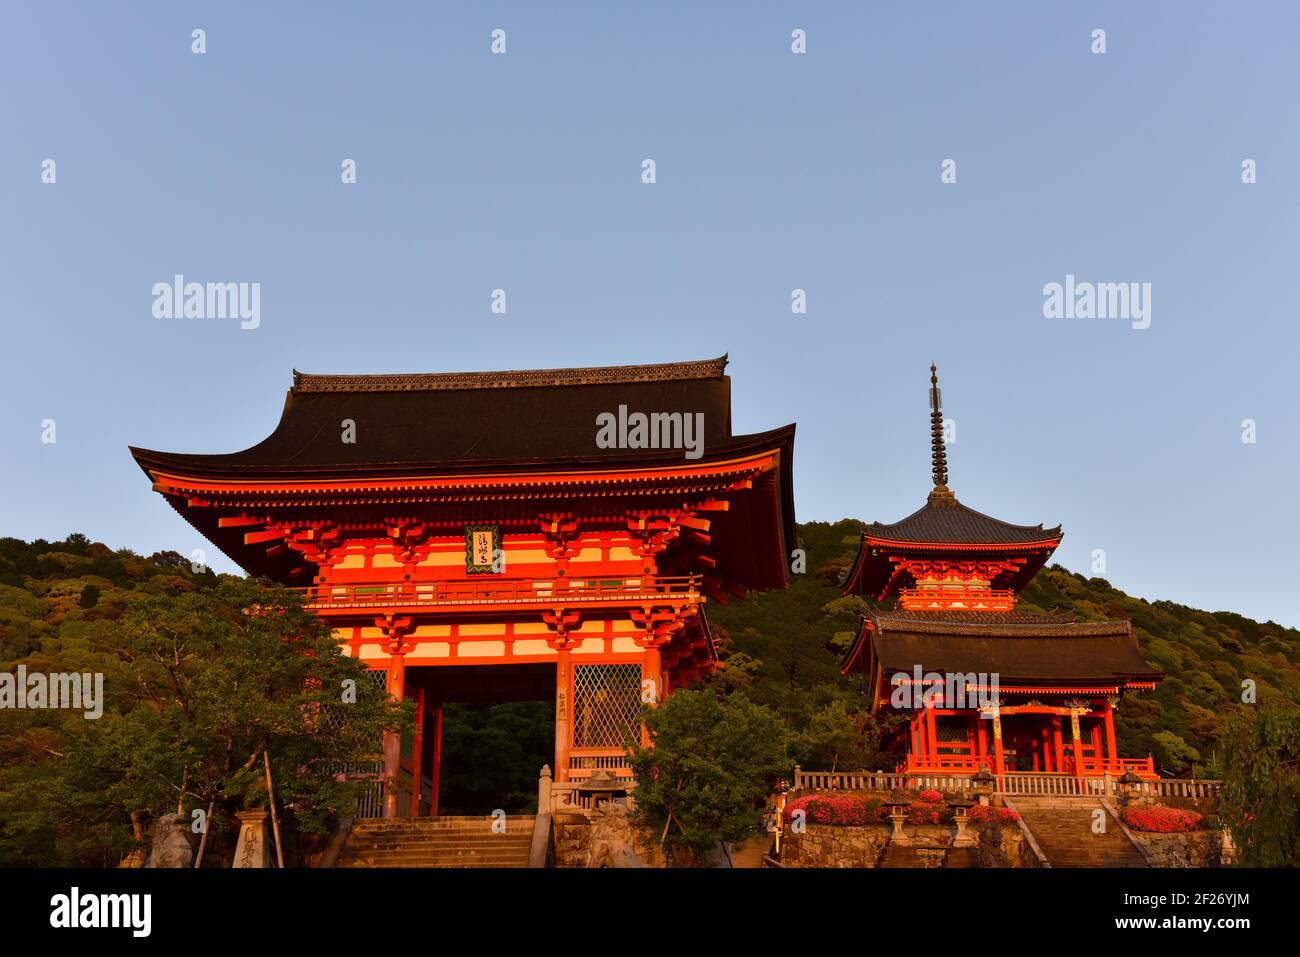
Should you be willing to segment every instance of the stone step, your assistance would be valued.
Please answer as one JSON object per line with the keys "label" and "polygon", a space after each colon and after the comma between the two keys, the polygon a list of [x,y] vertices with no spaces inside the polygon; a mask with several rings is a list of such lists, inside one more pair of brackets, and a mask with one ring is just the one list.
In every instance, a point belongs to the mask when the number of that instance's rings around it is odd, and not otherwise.
{"label": "stone step", "polygon": [[515,840],[500,839],[494,840],[454,841],[410,843],[383,843],[359,842],[349,845],[349,849],[357,852],[430,853],[450,850],[467,849],[479,851],[494,850],[513,852],[531,847],[531,837]]}
{"label": "stone step", "polygon": [[532,834],[533,826],[531,822],[527,826],[517,825],[494,829],[490,826],[483,826],[432,828],[353,829],[351,833],[358,836],[385,838],[399,838],[450,835],[454,836],[483,834],[487,835],[516,834]]}
{"label": "stone step", "polygon": [[[1096,799],[1079,798],[1062,807],[1060,800],[1015,800],[1023,822],[1033,836],[1044,856],[1053,867],[1118,867],[1137,868],[1147,866],[1145,860],[1117,823]],[[1101,833],[1094,833],[1092,826],[1097,810],[1105,814],[1106,830]]]}
{"label": "stone step", "polygon": [[363,861],[341,861],[336,866],[342,868],[414,868],[437,869],[491,868],[510,869],[524,869],[528,867],[528,860],[484,861],[470,863],[460,862],[435,861],[416,863],[412,862],[392,863],[382,863]]}
{"label": "stone step", "polygon": [[490,828],[494,825],[507,827],[531,825],[534,817],[489,818],[483,818],[447,820],[436,818],[393,821],[374,821],[366,820],[354,822],[353,830],[377,831],[390,830],[429,830]]}
{"label": "stone step", "polygon": [[363,866],[412,867],[443,865],[452,866],[466,866],[477,864],[488,866],[502,866],[512,864],[527,865],[529,857],[526,851],[515,854],[477,854],[473,853],[417,855],[401,854],[362,854],[339,859],[338,865]]}
{"label": "stone step", "polygon": [[527,849],[512,853],[503,853],[499,851],[475,851],[447,852],[420,854],[381,852],[362,852],[345,857],[347,861],[358,861],[393,864],[408,863],[415,865],[431,862],[500,861],[527,861],[528,857]]}
{"label": "stone step", "polygon": [[486,816],[463,816],[413,819],[366,819],[355,823],[339,856],[337,867],[414,868],[522,868],[528,866],[534,823],[533,816],[512,815],[505,818]]}
{"label": "stone step", "polygon": [[378,843],[394,845],[416,845],[431,842],[454,841],[531,841],[532,831],[509,832],[498,834],[477,831],[458,834],[378,835],[353,835],[349,837],[349,843]]}

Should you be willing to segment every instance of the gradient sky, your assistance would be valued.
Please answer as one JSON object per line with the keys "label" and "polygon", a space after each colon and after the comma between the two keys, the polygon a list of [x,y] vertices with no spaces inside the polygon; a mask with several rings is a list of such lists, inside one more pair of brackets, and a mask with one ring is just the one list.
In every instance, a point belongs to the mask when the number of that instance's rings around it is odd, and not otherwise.
{"label": "gradient sky", "polygon": [[[1300,625],[1296,279],[1300,271],[1300,14],[1294,4],[526,3],[504,4],[29,3],[7,7],[0,44],[0,262],[5,328],[0,360],[0,536],[59,538],[73,531],[144,553],[210,547],[152,491],[126,448],[228,452],[256,443],[275,427],[293,368],[313,372],[451,371],[658,362],[730,354],[736,432],[762,431],[794,420],[797,518],[897,520],[921,505],[929,488],[927,384],[933,358],[959,439],[950,451],[950,484],[964,504],[1014,523],[1064,523],[1060,562],[1087,575],[1095,548],[1106,550],[1106,578],[1132,594]],[[153,319],[151,286],[178,273],[192,280],[261,282],[262,325]],[[1043,286],[1066,277],[1152,283],[1152,324],[1043,318]],[[490,315],[489,294],[506,289],[508,316]],[[807,289],[808,315],[790,313],[793,288]],[[790,53],[791,29],[807,30],[808,54]],[[489,53],[489,32],[507,30],[507,54]],[[358,184],[339,182],[344,158],[358,161]],[[958,183],[940,184],[940,163],[957,160]],[[1092,29],[1107,30],[1107,54],[1090,53]],[[207,30],[207,54],[190,53],[193,28]],[[40,183],[43,159],[57,160],[57,185]],[[1244,158],[1257,160],[1258,184],[1240,183]],[[658,183],[641,184],[642,159],[656,159]],[[41,420],[57,421],[57,444],[41,444]],[[1242,443],[1242,419],[1257,421],[1258,442]]]}

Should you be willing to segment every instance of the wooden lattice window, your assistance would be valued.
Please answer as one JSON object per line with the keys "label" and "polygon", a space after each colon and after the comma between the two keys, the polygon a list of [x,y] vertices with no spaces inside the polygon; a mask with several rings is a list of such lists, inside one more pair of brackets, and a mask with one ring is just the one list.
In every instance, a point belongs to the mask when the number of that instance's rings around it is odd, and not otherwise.
{"label": "wooden lattice window", "polygon": [[967,743],[969,736],[968,726],[963,718],[950,716],[937,716],[935,724],[936,737],[938,742],[949,743]]}
{"label": "wooden lattice window", "polygon": [[605,664],[601,665],[575,665],[573,669],[573,747],[578,748],[619,748],[638,743],[640,738],[641,668],[639,664]]}

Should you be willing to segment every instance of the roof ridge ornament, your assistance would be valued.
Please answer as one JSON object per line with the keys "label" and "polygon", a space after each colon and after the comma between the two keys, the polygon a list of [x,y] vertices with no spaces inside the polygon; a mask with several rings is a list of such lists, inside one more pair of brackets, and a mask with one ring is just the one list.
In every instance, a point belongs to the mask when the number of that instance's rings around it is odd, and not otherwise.
{"label": "roof ridge ornament", "polygon": [[310,393],[440,391],[527,388],[665,382],[722,378],[729,360],[727,354],[715,359],[637,365],[447,373],[347,374],[311,374],[294,370],[292,391],[297,394]]}
{"label": "roof ridge ornament", "polygon": [[928,504],[935,507],[952,507],[957,504],[955,496],[947,486],[948,476],[941,407],[941,394],[938,384],[936,364],[932,362],[930,369],[931,373],[930,400],[931,415],[932,471],[934,486],[928,498]]}

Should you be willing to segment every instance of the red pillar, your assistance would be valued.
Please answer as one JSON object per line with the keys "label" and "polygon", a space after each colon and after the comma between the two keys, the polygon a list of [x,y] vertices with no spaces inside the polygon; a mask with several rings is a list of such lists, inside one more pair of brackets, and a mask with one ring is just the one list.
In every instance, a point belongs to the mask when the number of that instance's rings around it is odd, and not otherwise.
{"label": "red pillar", "polygon": [[1104,716],[1108,766],[1118,771],[1118,757],[1115,739],[1115,732],[1113,720],[1113,706],[1109,699],[1105,703]]}
{"label": "red pillar", "polygon": [[[397,785],[400,775],[401,732],[387,732],[384,737],[384,778],[385,784],[383,818],[394,818],[398,817],[398,802]],[[404,651],[398,650],[391,653],[387,675],[387,694],[400,701],[405,695],[405,672]]]}
{"label": "red pillar", "polygon": [[[662,660],[660,648],[652,644],[645,648],[642,666],[642,700],[655,707],[663,696]],[[649,733],[643,723],[641,731],[642,747],[648,748],[650,744]]]}
{"label": "red pillar", "polygon": [[[1001,720],[999,711],[995,711],[993,715],[994,752],[995,774],[999,779],[1005,774]],[[1001,789],[1001,780],[998,784]]]}
{"label": "red pillar", "polygon": [[570,752],[571,674],[570,652],[566,647],[557,651],[556,676],[555,722],[555,764],[553,781],[562,782],[570,780],[569,756]]}
{"label": "red pillar", "polygon": [[936,718],[934,708],[927,708],[925,711],[926,718],[928,749],[931,756],[936,758],[939,753],[938,742],[936,728]]}
{"label": "red pillar", "polygon": [[425,712],[425,690],[421,688],[416,691],[415,699],[416,703],[412,748],[413,781],[412,786],[412,805],[409,816],[414,817],[420,816],[423,793],[423,772],[424,768],[423,755]]}
{"label": "red pillar", "polygon": [[1091,736],[1093,751],[1093,770],[1097,773],[1101,773],[1103,769],[1103,763],[1101,739],[1101,728],[1100,723],[1094,723],[1091,729]]}
{"label": "red pillar", "polygon": [[1063,773],[1065,769],[1063,740],[1060,715],[1053,715],[1053,739],[1055,755],[1055,768],[1058,773]]}
{"label": "red pillar", "polygon": [[986,763],[986,758],[988,751],[988,746],[985,719],[977,714],[976,719],[977,759],[977,770]]}
{"label": "red pillar", "polygon": [[434,740],[431,789],[431,816],[437,816],[438,814],[443,721],[443,705],[440,701],[436,706],[434,713]]}
{"label": "red pillar", "polygon": [[1080,726],[1080,718],[1078,712],[1071,707],[1070,721],[1071,731],[1071,743],[1075,777],[1082,776],[1084,770],[1083,765],[1082,753],[1083,741]]}

